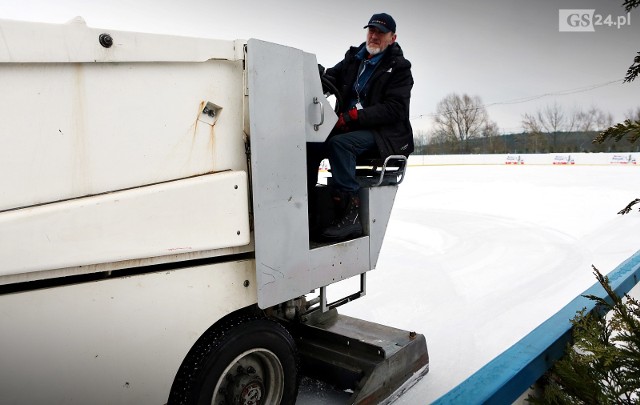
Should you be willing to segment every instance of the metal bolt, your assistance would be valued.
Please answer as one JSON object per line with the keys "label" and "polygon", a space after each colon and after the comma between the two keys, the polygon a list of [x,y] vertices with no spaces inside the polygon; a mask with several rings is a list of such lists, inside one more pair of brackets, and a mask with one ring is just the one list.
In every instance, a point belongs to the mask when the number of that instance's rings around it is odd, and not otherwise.
{"label": "metal bolt", "polygon": [[243,287],[248,287],[250,284],[249,280],[245,280],[243,284],[245,286]]}
{"label": "metal bolt", "polygon": [[205,114],[212,118],[215,117],[215,113],[216,114],[214,109],[210,109],[205,107],[203,110],[203,114]]}
{"label": "metal bolt", "polygon": [[110,35],[106,33],[103,33],[99,35],[99,42],[102,46],[106,48],[110,48],[113,44],[113,39]]}
{"label": "metal bolt", "polygon": [[411,331],[409,334],[410,339],[415,339],[416,335],[417,335],[415,331]]}

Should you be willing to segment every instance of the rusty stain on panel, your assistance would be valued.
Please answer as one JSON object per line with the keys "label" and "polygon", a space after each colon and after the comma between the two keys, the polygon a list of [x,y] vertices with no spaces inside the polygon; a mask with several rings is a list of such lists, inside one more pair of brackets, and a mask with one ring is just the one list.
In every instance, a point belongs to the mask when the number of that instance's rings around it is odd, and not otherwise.
{"label": "rusty stain on panel", "polygon": [[[194,156],[196,156],[200,166],[204,162],[200,162],[206,152],[207,158],[207,169],[202,168],[208,172],[214,172],[216,167],[214,163],[215,159],[214,153],[215,149],[215,133],[214,129],[215,123],[212,125],[202,119],[203,112],[207,106],[207,100],[201,100],[198,104],[196,114],[192,122],[186,131],[184,136],[177,138],[177,141],[168,154],[167,159],[175,161],[182,167],[183,172],[190,173],[192,169]],[[201,125],[207,125],[210,127],[208,135],[204,131]],[[207,136],[208,140],[205,147],[203,136]],[[207,153],[203,148],[212,151]],[[203,174],[199,170],[197,174]],[[202,124],[198,123],[202,120]]]}
{"label": "rusty stain on panel", "polygon": [[192,125],[193,129],[193,136],[192,140],[195,141],[196,136],[197,132],[198,124],[200,116],[206,105],[206,100],[205,102],[204,100],[200,102],[197,113],[196,115],[194,124]]}
{"label": "rusty stain on panel", "polygon": [[215,170],[215,160],[216,162],[215,155],[215,122],[217,122],[217,120],[216,120],[213,125],[211,125],[209,137],[209,144],[211,155],[211,161],[212,165],[210,169]]}

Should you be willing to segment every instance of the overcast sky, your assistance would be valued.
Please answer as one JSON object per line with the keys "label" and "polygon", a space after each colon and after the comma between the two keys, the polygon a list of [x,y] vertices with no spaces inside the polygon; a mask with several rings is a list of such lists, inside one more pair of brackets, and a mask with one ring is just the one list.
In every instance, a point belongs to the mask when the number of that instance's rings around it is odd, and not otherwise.
{"label": "overcast sky", "polygon": [[329,67],[340,60],[349,46],[361,44],[365,36],[364,26],[373,13],[387,12],[396,19],[398,40],[407,58],[412,62],[415,85],[412,93],[411,116],[414,129],[428,130],[438,102],[452,92],[479,96],[487,107],[490,118],[496,122],[503,133],[520,131],[522,116],[557,102],[566,111],[594,106],[611,113],[616,121],[621,121],[628,110],[640,107],[640,79],[632,83],[620,84],[640,47],[640,12],[636,9],[631,13],[630,21],[619,28],[605,24],[595,27],[595,32],[559,32],[559,9],[594,9],[604,23],[610,14],[614,23],[627,14],[621,5],[624,0],[493,0],[460,2],[424,1],[369,1],[233,0],[224,1],[212,0],[0,0],[0,18],[58,23],[64,23],[76,16],[82,16],[90,27],[226,39],[258,38],[298,48],[316,55],[319,63]]}

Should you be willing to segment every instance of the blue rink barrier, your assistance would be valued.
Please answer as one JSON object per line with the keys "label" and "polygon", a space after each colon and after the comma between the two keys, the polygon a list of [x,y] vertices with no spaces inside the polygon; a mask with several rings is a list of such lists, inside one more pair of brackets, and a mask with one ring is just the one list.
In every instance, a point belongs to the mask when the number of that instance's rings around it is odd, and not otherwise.
{"label": "blue rink barrier", "polygon": [[[532,386],[562,355],[571,338],[572,325],[571,321],[579,310],[586,308],[588,312],[595,308],[596,303],[582,296],[593,295],[609,299],[603,287],[597,281],[595,284],[515,344],[487,364],[467,379],[434,402],[434,404],[511,404]],[[640,250],[608,274],[610,284],[617,295],[621,296],[629,292],[637,283],[640,278]]]}

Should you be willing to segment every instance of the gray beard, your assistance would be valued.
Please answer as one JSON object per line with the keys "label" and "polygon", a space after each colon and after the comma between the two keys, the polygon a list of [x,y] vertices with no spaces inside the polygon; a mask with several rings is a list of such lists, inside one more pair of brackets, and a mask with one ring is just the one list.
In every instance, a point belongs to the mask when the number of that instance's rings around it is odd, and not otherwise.
{"label": "gray beard", "polygon": [[382,51],[382,49],[380,48],[373,48],[368,45],[366,45],[366,49],[368,53],[372,55],[376,55]]}

